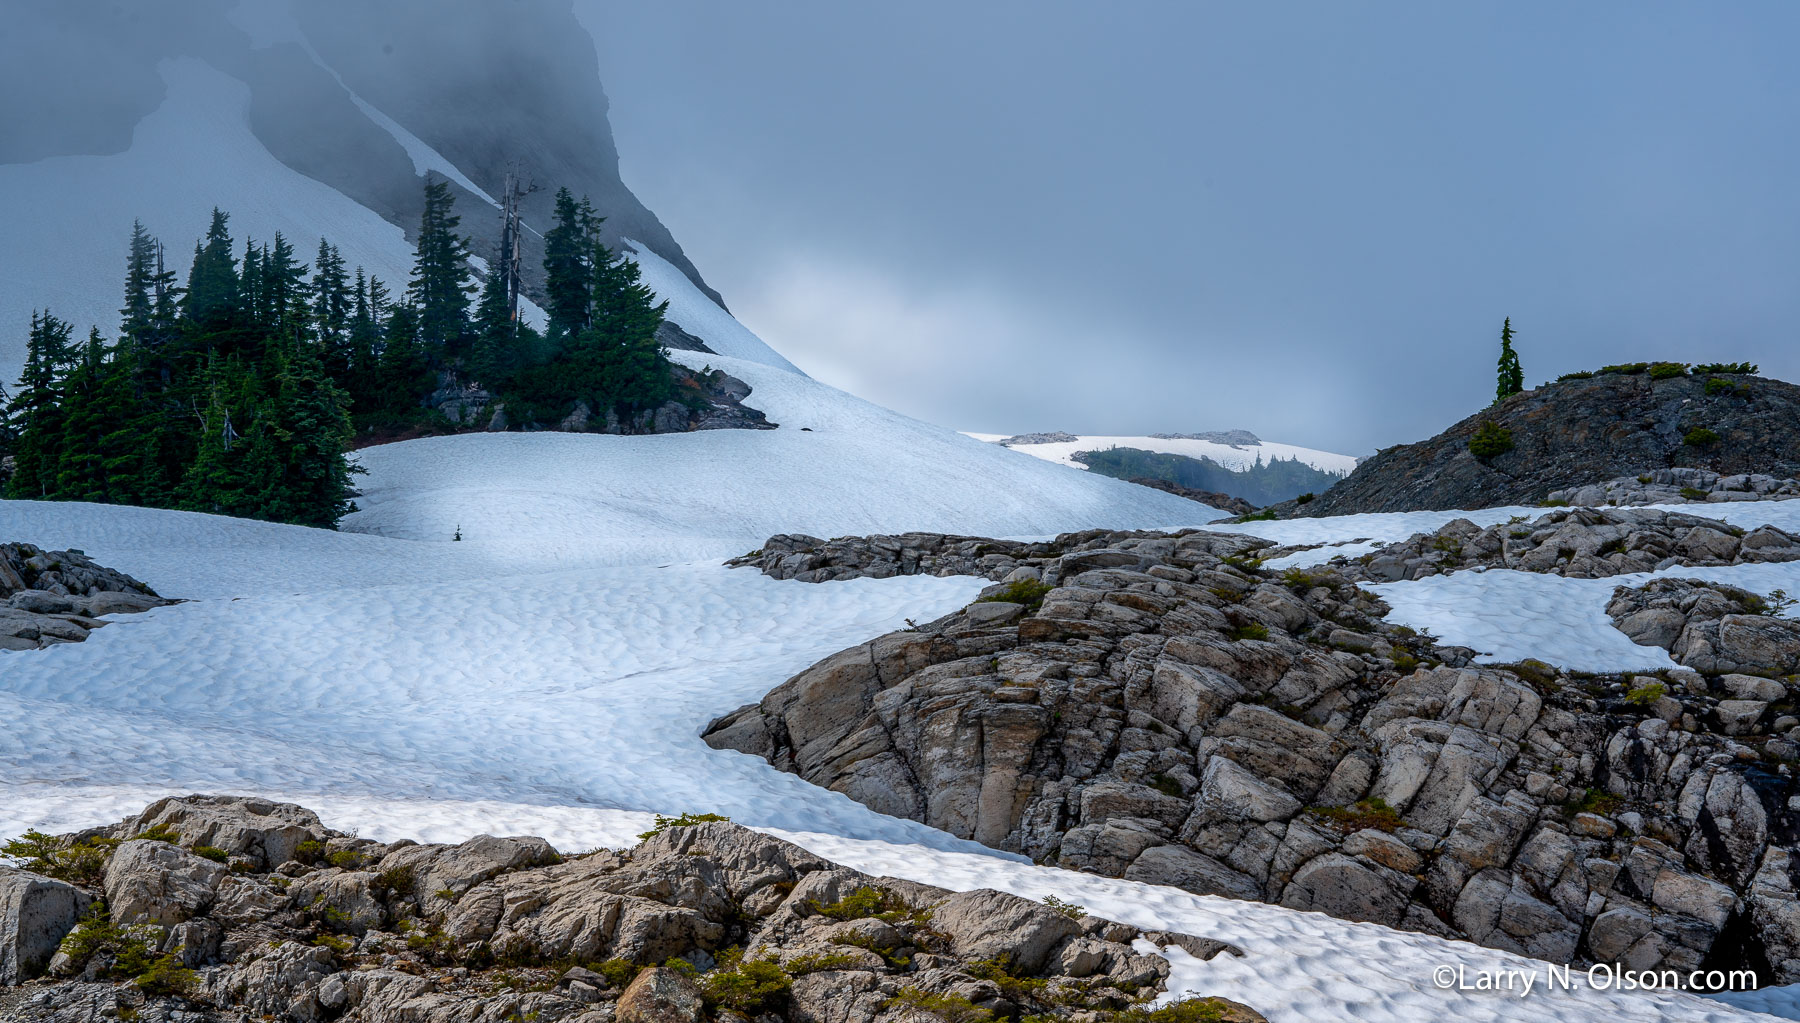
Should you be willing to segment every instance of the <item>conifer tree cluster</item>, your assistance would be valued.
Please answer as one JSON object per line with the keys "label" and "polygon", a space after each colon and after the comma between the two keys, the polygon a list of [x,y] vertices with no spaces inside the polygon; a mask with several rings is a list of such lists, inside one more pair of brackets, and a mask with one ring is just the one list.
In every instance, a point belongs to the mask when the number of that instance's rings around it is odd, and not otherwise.
{"label": "conifer tree cluster", "polygon": [[130,240],[119,336],[110,342],[95,329],[77,342],[71,325],[47,311],[32,315],[24,368],[15,388],[0,391],[0,453],[13,457],[4,496],[170,507],[329,528],[353,508],[351,444],[454,429],[427,401],[451,374],[497,393],[513,423],[558,422],[577,404],[628,412],[669,401],[675,386],[655,333],[665,308],[638,280],[637,266],[601,245],[593,208],[562,191],[546,264],[551,323],[543,334],[513,319],[497,272],[477,288],[447,182],[428,182],[412,280],[400,296],[359,267],[351,272],[336,247],[322,240],[310,266],[284,237],[236,249],[226,213],[216,210],[181,286],[161,244],[136,223]]}

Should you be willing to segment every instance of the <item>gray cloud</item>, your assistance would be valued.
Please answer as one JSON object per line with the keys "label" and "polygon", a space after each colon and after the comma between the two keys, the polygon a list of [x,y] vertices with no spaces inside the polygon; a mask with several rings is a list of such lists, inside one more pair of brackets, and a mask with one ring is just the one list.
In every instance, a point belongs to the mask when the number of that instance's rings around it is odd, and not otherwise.
{"label": "gray cloud", "polygon": [[1046,3],[851,5],[805,0],[767,6],[577,0],[577,13],[595,34],[628,184],[660,215],[737,313],[810,372],[901,410],[968,429],[1115,432],[1242,426],[1282,439],[1358,452],[1432,433],[1488,399],[1501,317],[1514,317],[1530,384],[1573,369],[1646,358],[1757,360],[1770,375],[1800,376],[1792,340],[1800,250],[1792,121],[1800,74],[1784,50],[1800,13],[1787,5],[1254,5]]}

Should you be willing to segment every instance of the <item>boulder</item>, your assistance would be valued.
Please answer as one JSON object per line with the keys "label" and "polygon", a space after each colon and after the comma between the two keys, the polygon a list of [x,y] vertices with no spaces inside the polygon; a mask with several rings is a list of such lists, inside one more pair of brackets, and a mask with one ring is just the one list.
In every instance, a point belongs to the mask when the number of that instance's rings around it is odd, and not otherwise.
{"label": "boulder", "polygon": [[39,975],[45,970],[62,940],[88,910],[89,896],[73,886],[60,881],[19,870],[0,868],[0,986],[16,985]]}
{"label": "boulder", "polygon": [[262,870],[270,870],[294,858],[301,842],[324,840],[327,831],[315,813],[297,805],[244,796],[193,795],[159,800],[116,830],[122,838],[161,828],[173,829],[187,846],[214,846],[233,856],[248,856]]}
{"label": "boulder", "polygon": [[1003,958],[1010,961],[1012,970],[1021,975],[1036,975],[1042,971],[1059,945],[1082,932],[1075,920],[1043,905],[1006,893],[986,889],[953,894],[933,907],[932,927],[948,936],[957,955],[969,959]]}
{"label": "boulder", "polygon": [[639,973],[625,989],[616,1006],[615,1017],[620,1023],[700,1023],[704,1016],[703,1002],[699,988],[692,980],[675,970],[661,967],[653,967]]}
{"label": "boulder", "polygon": [[201,913],[211,906],[227,870],[225,866],[164,841],[130,840],[119,845],[107,865],[104,882],[108,910],[114,923],[172,926]]}

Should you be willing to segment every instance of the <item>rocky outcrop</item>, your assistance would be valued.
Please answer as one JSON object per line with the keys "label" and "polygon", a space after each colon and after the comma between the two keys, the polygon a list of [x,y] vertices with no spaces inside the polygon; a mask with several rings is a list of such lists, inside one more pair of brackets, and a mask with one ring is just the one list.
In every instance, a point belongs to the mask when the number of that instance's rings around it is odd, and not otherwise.
{"label": "rocky outcrop", "polygon": [[0,544],[0,652],[37,649],[61,643],[81,642],[94,630],[108,623],[100,619],[108,615],[140,612],[173,603],[156,595],[148,586],[120,572],[100,566],[79,550],[45,551],[28,543]]}
{"label": "rocky outcrop", "polygon": [[[822,539],[802,534],[782,534],[770,537],[761,548],[726,563],[733,567],[754,567],[773,578],[815,582],[860,578],[888,578],[905,575],[977,575],[997,581],[1037,580],[1065,554],[1089,550],[1102,550],[1115,541],[1164,536],[1160,533],[1092,530],[1059,535],[1054,541],[1028,542],[921,532]],[[1262,541],[1248,541],[1245,550],[1264,545]]]}
{"label": "rocky outcrop", "polygon": [[890,815],[908,817],[1045,863],[1445,935],[1554,961],[1621,960],[1635,969],[1695,967],[1709,956],[1769,957],[1775,977],[1800,980],[1800,913],[1779,863],[1792,851],[1800,820],[1788,804],[1800,751],[1800,721],[1782,716],[1787,689],[1772,680],[1686,670],[1639,676],[1568,676],[1544,664],[1474,668],[1470,654],[1381,621],[1385,606],[1332,568],[1267,572],[1257,566],[1265,543],[1239,535],[1192,533],[1065,536],[1044,546],[1064,553],[1023,565],[1034,585],[998,582],[962,612],[831,656],[705,730],[708,743],[749,753]]}
{"label": "rocky outcrop", "polygon": [[1699,503],[1717,504],[1747,501],[1800,499],[1800,479],[1780,479],[1760,473],[1725,476],[1705,469],[1691,468],[1672,468],[1551,492],[1546,499],[1551,503],[1590,507],[1611,506],[1676,505]]}
{"label": "rocky outcrop", "polygon": [[1149,477],[1134,477],[1127,482],[1153,488],[1205,504],[1216,509],[1236,515],[1246,515],[1255,511],[1255,507],[1246,500],[1219,492],[1187,488],[1166,480]]}
{"label": "rocky outcrop", "polygon": [[1747,531],[1719,520],[1657,509],[1557,509],[1528,522],[1523,517],[1483,528],[1466,519],[1455,519],[1433,532],[1419,534],[1356,559],[1334,558],[1331,567],[1350,578],[1378,582],[1412,580],[1474,568],[1502,568],[1579,578],[1600,578],[1672,568],[1800,561],[1800,538],[1770,525]]}
{"label": "rocky outcrop", "polygon": [[1081,440],[1078,436],[1062,431],[1023,434],[1005,438],[994,442],[1002,446],[1026,446],[1053,443],[1071,443]]}
{"label": "rocky outcrop", "polygon": [[[1284,512],[1299,516],[1539,504],[1551,493],[1627,477],[1633,478],[1672,468],[1698,468],[1725,475],[1763,473],[1779,478],[1800,476],[1800,386],[1747,375],[1681,375],[1657,380],[1641,366],[1633,373],[1605,373],[1553,383],[1512,396],[1425,441],[1388,448],[1359,463],[1354,473],[1304,505],[1283,505]],[[1505,451],[1480,457],[1470,450],[1470,439],[1487,423],[1504,431]]]}
{"label": "rocky outcrop", "polygon": [[[1706,674],[1719,674],[1734,679],[1747,675],[1790,676],[1800,671],[1800,621],[1778,616],[1769,599],[1734,586],[1690,579],[1658,578],[1638,587],[1619,587],[1606,610],[1615,625],[1637,644],[1667,648],[1678,663]],[[1787,691],[1781,682],[1766,678],[1754,684],[1744,683],[1766,702],[1785,702]]]}
{"label": "rocky outcrop", "polygon": [[[784,841],[718,820],[665,819],[634,849],[564,858],[541,839],[482,836],[457,845],[382,844],[332,832],[302,807],[240,797],[191,796],[164,800],[119,825],[61,839],[33,866],[51,872],[69,870],[75,850],[101,856],[109,917],[80,918],[90,898],[79,886],[21,871],[0,872],[0,966],[5,968],[0,987],[0,1018],[87,1023],[104,1018],[277,1019],[296,1023],[514,1019],[699,1023],[702,1019],[863,1023],[947,1010],[1101,1023],[1161,990],[1169,963],[1133,945],[1141,939],[1202,958],[1243,952],[1207,938],[1139,929],[996,891],[955,892],[845,869]],[[1252,1009],[1220,1001],[1214,1018],[1260,1022]],[[232,843],[231,853],[197,837]]]}
{"label": "rocky outcrop", "polygon": [[[634,435],[724,429],[777,429],[762,412],[743,404],[753,390],[747,383],[720,370],[705,368],[699,371],[671,362],[670,369],[679,396],[654,408],[640,409],[623,418],[614,408],[597,412],[586,402],[577,402],[565,417],[552,423],[524,420],[509,414],[497,395],[451,371],[440,373],[438,389],[425,399],[424,405],[442,414],[452,429],[497,432],[509,430],[546,430]],[[410,438],[411,434],[400,435],[374,434],[362,439],[366,442],[381,443]],[[683,338],[693,338],[667,322],[663,325]]]}

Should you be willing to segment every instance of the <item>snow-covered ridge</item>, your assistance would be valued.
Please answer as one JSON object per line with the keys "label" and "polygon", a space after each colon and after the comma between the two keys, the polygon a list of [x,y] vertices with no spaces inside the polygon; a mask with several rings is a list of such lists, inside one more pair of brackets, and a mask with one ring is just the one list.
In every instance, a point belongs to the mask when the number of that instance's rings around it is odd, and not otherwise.
{"label": "snow-covered ridge", "polygon": [[[1325,472],[1344,475],[1354,470],[1358,459],[1354,456],[1268,441],[1253,445],[1229,445],[1209,440],[1170,437],[1086,435],[1070,441],[1009,445],[1012,449],[1043,459],[1078,468],[1086,468],[1072,457],[1075,453],[1116,448],[1129,448],[1208,459],[1228,469],[1239,471],[1252,467],[1258,460],[1265,463],[1275,460],[1297,460]],[[972,433],[968,435],[987,442],[997,442],[1011,435]]]}

